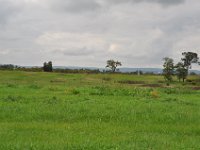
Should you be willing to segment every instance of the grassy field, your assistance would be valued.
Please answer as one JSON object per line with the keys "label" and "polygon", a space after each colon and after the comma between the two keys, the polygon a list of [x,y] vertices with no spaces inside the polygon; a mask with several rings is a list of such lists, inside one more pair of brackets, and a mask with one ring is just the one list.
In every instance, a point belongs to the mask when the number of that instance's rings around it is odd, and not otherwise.
{"label": "grassy field", "polygon": [[66,150],[70,149],[79,150],[94,150],[98,149],[107,150],[107,149],[114,150],[200,150],[200,93],[200,89],[196,79],[200,78],[196,76],[190,77],[194,81],[183,86],[182,83],[174,82],[168,88],[165,84],[162,76],[145,76],[110,74],[98,74],[94,75],[82,74],[38,73],[25,72],[0,71],[0,150]]}

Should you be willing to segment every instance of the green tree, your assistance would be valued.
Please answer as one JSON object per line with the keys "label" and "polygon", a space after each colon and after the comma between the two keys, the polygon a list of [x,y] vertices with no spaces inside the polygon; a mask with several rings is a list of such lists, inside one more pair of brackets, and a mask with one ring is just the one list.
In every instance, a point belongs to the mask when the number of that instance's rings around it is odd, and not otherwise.
{"label": "green tree", "polygon": [[48,63],[48,71],[50,72],[54,71],[53,70],[52,62],[50,60]]}
{"label": "green tree", "polygon": [[176,73],[178,80],[179,78],[179,83],[182,78],[183,83],[187,77],[188,73],[188,71],[184,64],[185,63],[179,62],[180,63],[176,64],[175,69],[176,67]]}
{"label": "green tree", "polygon": [[48,62],[44,62],[43,67],[43,71],[46,72],[52,72],[53,71],[52,62],[50,61]]}
{"label": "green tree", "polygon": [[13,70],[18,67],[12,64],[2,64],[4,65],[0,65],[0,70]]}
{"label": "green tree", "polygon": [[192,64],[193,63],[198,63],[199,57],[198,59],[198,54],[193,52],[183,52],[182,54],[184,57],[180,60],[182,60],[184,65],[187,69],[188,72],[189,70],[190,68],[191,70]]}
{"label": "green tree", "polygon": [[106,67],[111,69],[112,72],[115,72],[118,66],[122,66],[122,63],[118,61],[110,60],[108,60],[107,63]]}
{"label": "green tree", "polygon": [[165,57],[163,60],[164,60],[163,68],[164,66],[163,71],[163,73],[164,77],[167,82],[171,82],[172,81],[172,77],[174,73],[174,62],[172,58]]}

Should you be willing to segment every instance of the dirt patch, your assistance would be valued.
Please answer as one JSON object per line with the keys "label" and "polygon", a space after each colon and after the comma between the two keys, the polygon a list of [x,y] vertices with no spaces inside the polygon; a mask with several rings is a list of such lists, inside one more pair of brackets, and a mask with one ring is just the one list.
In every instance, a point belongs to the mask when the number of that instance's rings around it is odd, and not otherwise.
{"label": "dirt patch", "polygon": [[111,81],[112,79],[108,77],[103,77],[102,80],[105,81]]}
{"label": "dirt patch", "polygon": [[158,83],[165,83],[165,81],[159,80]]}
{"label": "dirt patch", "polygon": [[144,84],[146,82],[142,81],[134,81],[128,80],[124,80],[122,81],[118,81],[118,83],[125,84]]}
{"label": "dirt patch", "polygon": [[200,86],[198,87],[192,87],[192,90],[200,90]]}
{"label": "dirt patch", "polygon": [[164,87],[160,84],[144,84],[140,86],[145,87],[151,87],[155,88]]}
{"label": "dirt patch", "polygon": [[59,83],[66,82],[66,80],[62,79],[53,79],[55,80],[50,80],[50,82],[55,83]]}

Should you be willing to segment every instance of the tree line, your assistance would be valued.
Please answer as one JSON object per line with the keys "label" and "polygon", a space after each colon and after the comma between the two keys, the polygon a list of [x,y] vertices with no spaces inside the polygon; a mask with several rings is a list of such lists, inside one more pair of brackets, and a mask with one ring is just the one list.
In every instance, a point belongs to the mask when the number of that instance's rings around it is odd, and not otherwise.
{"label": "tree line", "polygon": [[0,63],[0,70],[8,70],[12,71],[14,70],[19,71],[36,72],[50,72],[67,73],[86,73],[91,74],[89,73],[94,74],[102,72],[98,69],[92,69],[94,70],[88,69],[73,69],[65,68],[67,69],[57,68],[53,68],[53,64],[52,61],[48,61],[50,62],[44,62],[42,67],[24,67],[11,64],[3,64],[1,65]]}
{"label": "tree line", "polygon": [[[173,58],[171,58],[167,57],[163,58],[164,62],[163,67],[163,73],[162,73],[164,77],[167,82],[171,82],[173,78],[174,75],[176,75],[179,81],[181,80],[184,82],[187,77],[189,73],[189,69],[191,69],[193,63],[200,64],[198,54],[193,52],[184,52],[183,51],[181,60],[176,64],[174,62]],[[22,67],[10,64],[2,65],[0,65],[0,70],[14,70],[25,71],[42,72],[40,71],[48,72],[52,72],[71,73],[100,73],[102,72],[98,69],[93,70],[89,69],[60,69],[62,68],[53,69],[53,65],[52,61],[48,61],[50,62],[45,62],[43,63],[43,67]],[[109,72],[114,73],[119,71],[118,67],[123,65],[122,64],[120,61],[116,61],[112,59],[106,61],[106,68],[110,69],[108,70],[103,70],[103,73],[107,73]],[[133,74],[143,74],[142,70],[137,72],[130,73]]]}
{"label": "tree line", "polygon": [[189,73],[189,69],[193,68],[192,67],[192,64],[200,64],[198,54],[193,52],[184,52],[183,51],[181,60],[176,64],[175,64],[173,59],[168,57],[166,57],[162,60],[164,60],[163,69],[163,73],[164,77],[167,82],[171,82],[173,80],[173,76],[176,75],[179,81],[185,82],[185,80],[187,77]]}

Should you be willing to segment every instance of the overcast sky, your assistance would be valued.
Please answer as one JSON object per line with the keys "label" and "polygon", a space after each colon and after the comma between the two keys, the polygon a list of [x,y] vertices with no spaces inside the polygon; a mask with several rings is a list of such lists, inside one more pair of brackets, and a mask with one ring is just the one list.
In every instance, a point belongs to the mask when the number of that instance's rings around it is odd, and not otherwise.
{"label": "overcast sky", "polygon": [[44,61],[53,61],[53,65],[68,66],[83,66],[104,67],[107,59],[113,59],[121,61],[124,67],[162,67],[162,58],[167,56],[174,58],[176,62],[179,60],[183,51],[192,51],[200,54],[200,0],[0,0],[0,64],[10,63],[20,65],[42,65]]}

